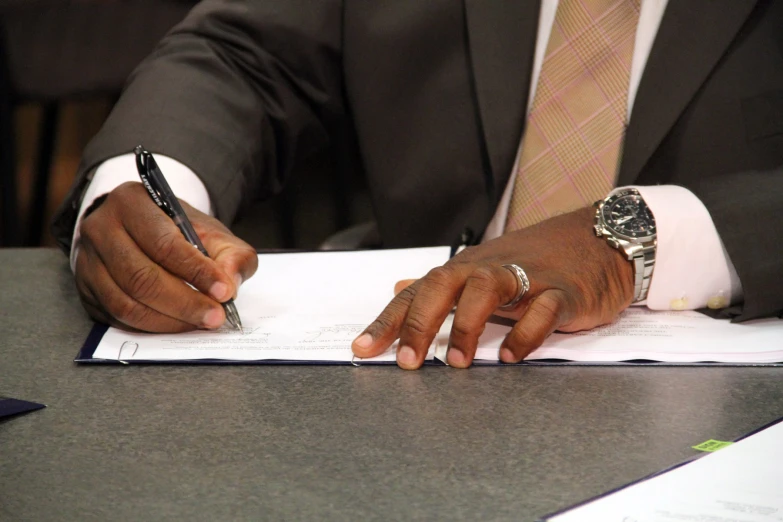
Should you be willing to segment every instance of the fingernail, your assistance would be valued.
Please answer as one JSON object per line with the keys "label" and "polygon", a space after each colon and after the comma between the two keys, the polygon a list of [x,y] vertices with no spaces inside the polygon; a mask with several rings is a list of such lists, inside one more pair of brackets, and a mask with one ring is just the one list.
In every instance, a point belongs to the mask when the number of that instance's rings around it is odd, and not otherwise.
{"label": "fingernail", "polygon": [[210,288],[209,292],[212,297],[217,300],[221,302],[228,299],[228,287],[225,283],[221,282],[215,282]]}
{"label": "fingernail", "polygon": [[203,323],[207,328],[216,328],[221,327],[225,320],[225,317],[222,309],[217,308],[213,308],[208,311],[204,316]]}
{"label": "fingernail", "polygon": [[502,348],[500,351],[499,356],[502,362],[509,363],[513,363],[517,362],[515,356],[511,350],[507,348]]}
{"label": "fingernail", "polygon": [[241,275],[239,274],[235,274],[234,279],[236,289],[238,290],[241,285],[242,285],[243,281],[243,279]]}
{"label": "fingernail", "polygon": [[460,350],[452,348],[448,350],[447,356],[447,360],[449,365],[454,367],[461,368],[465,367],[466,363],[466,358],[464,354]]}
{"label": "fingernail", "polygon": [[402,346],[398,349],[397,356],[397,361],[400,366],[409,368],[416,366],[418,362],[416,354],[413,349],[409,346]]}
{"label": "fingernail", "polygon": [[352,342],[359,348],[365,349],[369,348],[372,344],[373,340],[372,336],[368,333],[363,333]]}

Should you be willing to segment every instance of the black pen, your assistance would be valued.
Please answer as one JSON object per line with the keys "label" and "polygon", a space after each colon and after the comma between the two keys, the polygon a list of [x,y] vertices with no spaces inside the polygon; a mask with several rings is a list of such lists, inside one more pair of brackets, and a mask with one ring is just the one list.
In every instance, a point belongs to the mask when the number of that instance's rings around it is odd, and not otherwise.
{"label": "black pen", "polygon": [[[210,257],[192,226],[179,201],[174,194],[156,163],[151,153],[146,150],[140,145],[134,149],[138,173],[144,186],[152,199],[174,222],[189,243],[199,250],[203,255]],[[242,333],[242,324],[233,299],[229,299],[228,301],[222,304],[229,324]]]}

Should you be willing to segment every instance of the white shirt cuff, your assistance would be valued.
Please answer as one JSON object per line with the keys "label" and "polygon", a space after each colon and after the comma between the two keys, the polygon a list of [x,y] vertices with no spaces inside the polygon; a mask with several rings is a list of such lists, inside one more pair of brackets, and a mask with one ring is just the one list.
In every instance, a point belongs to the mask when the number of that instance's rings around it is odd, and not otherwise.
{"label": "white shirt cuff", "polygon": [[[85,191],[74,230],[70,258],[71,269],[75,272],[75,262],[78,251],[80,235],[80,226],[85,210],[99,197],[110,192],[123,183],[130,181],[140,182],[136,166],[134,153],[129,153],[109,159],[99,165]],[[202,182],[191,169],[176,160],[160,154],[155,154],[155,160],[176,196],[202,212],[214,215],[207,190]]]}
{"label": "white shirt cuff", "polygon": [[636,186],[655,218],[657,231],[657,247],[655,265],[646,304],[650,308],[656,310],[679,310],[705,308],[721,308],[742,300],[742,290],[740,280],[716,229],[709,213],[701,201],[688,189],[672,185],[656,186]]}

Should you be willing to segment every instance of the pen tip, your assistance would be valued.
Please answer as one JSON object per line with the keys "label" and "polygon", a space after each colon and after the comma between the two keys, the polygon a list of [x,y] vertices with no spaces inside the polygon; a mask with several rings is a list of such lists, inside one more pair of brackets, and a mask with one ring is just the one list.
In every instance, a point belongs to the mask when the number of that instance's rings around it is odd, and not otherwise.
{"label": "pen tip", "polygon": [[244,331],[238,312],[235,311],[237,310],[233,310],[232,316],[232,321],[236,329],[242,334],[244,334]]}
{"label": "pen tip", "polygon": [[240,319],[239,314],[232,300],[230,300],[223,304],[228,324],[241,333],[244,333],[243,327]]}

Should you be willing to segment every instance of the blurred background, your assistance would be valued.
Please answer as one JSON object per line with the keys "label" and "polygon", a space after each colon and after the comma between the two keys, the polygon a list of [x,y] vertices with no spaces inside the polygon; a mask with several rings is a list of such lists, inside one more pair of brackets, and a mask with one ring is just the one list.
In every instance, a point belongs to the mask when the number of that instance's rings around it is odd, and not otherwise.
{"label": "blurred background", "polygon": [[[54,241],[49,232],[49,220],[72,184],[83,148],[99,129],[121,91],[126,77],[153,48],[166,32],[185,16],[198,0],[0,0],[0,246],[54,246]],[[273,200],[254,206],[234,227],[236,233],[258,248],[314,248],[336,231],[371,220],[371,207],[363,181],[354,174],[336,172],[329,158],[313,158],[300,166],[285,191]]]}

